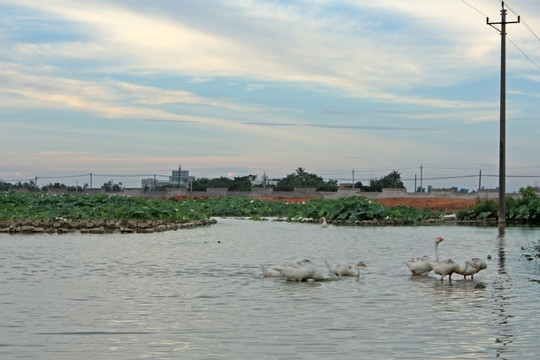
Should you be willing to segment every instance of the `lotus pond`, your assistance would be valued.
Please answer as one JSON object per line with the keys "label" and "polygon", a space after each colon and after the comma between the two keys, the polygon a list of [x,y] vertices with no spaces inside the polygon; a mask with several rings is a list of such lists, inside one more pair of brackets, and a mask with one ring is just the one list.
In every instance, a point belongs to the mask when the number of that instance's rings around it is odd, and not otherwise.
{"label": "lotus pond", "polygon": [[[540,267],[536,257],[523,257],[525,248],[530,256],[540,238],[540,228],[524,226],[506,228],[447,225],[429,226],[333,226],[323,229],[319,224],[218,218],[215,226],[150,234],[128,234],[0,235],[0,297],[2,304],[0,315],[0,358],[20,359],[376,359],[533,359],[540,351],[538,306],[540,299]],[[301,283],[262,277],[261,264],[272,265],[304,256],[319,264],[329,261],[351,263],[362,260],[367,264],[358,277],[348,277],[333,281]],[[479,256],[487,262],[488,268],[476,275],[473,281],[454,276],[453,281],[441,283],[435,275],[411,277],[403,261],[412,256],[430,253],[434,237],[445,237],[438,250],[442,258],[450,257],[459,262],[468,257]]]}
{"label": "lotus pond", "polygon": [[432,219],[441,219],[442,212],[404,207],[389,207],[363,197],[354,197],[331,200],[314,199],[304,203],[289,203],[285,200],[281,201],[263,201],[258,199],[240,198],[215,198],[200,200],[173,201],[164,199],[150,199],[105,195],[59,195],[16,193],[4,193],[0,198],[0,220],[15,219],[33,219],[48,218],[120,220],[125,219],[199,220],[219,216],[238,216],[259,219],[265,217],[278,217],[296,221],[326,217],[329,221],[352,223],[360,221],[381,220],[398,223],[412,223]]}

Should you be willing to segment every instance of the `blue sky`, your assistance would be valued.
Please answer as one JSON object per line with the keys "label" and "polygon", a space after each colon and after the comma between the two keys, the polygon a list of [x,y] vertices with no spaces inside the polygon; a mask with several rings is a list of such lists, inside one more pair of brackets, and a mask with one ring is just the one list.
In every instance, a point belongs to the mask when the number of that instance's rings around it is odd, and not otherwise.
{"label": "blue sky", "polygon": [[[0,180],[39,178],[37,183],[62,182],[68,184],[90,182],[87,173],[95,174],[93,186],[112,179],[129,187],[140,186],[140,174],[167,175],[180,164],[195,177],[243,176],[250,174],[281,178],[301,167],[326,179],[351,182],[354,169],[355,181],[368,182],[370,178],[384,176],[394,170],[400,172],[409,192],[419,185],[421,165],[423,186],[477,189],[481,170],[483,188],[498,187],[499,126],[500,35],[485,20],[500,21],[500,0],[376,1],[330,0],[279,1],[241,0],[124,1],[0,0]],[[508,22],[520,15],[525,23],[508,25],[507,60],[507,191],[540,183],[540,37],[540,2],[536,0],[509,0]]]}

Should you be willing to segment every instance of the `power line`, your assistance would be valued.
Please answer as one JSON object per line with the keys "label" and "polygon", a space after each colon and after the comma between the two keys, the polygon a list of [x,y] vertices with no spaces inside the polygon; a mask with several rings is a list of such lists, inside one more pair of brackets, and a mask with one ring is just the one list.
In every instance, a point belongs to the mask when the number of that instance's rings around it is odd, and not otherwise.
{"label": "power line", "polygon": [[[518,17],[519,21],[538,41],[540,41],[540,38],[533,30],[518,13],[511,8],[510,8],[507,3],[504,3],[504,6],[509,10],[516,16]],[[513,41],[507,36],[506,35],[507,40],[526,57],[533,65],[539,69],[540,69],[540,65],[539,65],[523,50]]]}
{"label": "power line", "polygon": [[526,54],[520,47],[518,47],[516,43],[511,40],[508,36],[506,36],[507,40],[513,45],[535,66],[539,69],[540,69],[540,65],[533,61],[531,57]]}
{"label": "power line", "polygon": [[470,4],[464,0],[461,0],[461,2],[462,2],[473,9],[474,10],[480,14],[487,18],[488,16],[479,10],[475,7]]}
{"label": "power line", "polygon": [[89,173],[87,174],[74,175],[56,176],[49,176],[45,177],[37,176],[37,178],[42,179],[57,179],[66,178],[83,177],[90,176],[91,174]]}
{"label": "power line", "polygon": [[[510,8],[505,2],[504,6],[509,10],[516,16],[519,18],[519,23],[523,24],[532,35],[540,42],[540,38],[533,30],[523,19],[517,12]],[[540,66],[523,50],[513,41],[507,36],[505,37],[519,51],[536,67],[540,70]],[[464,0],[459,0],[480,14],[487,18],[488,16],[484,13],[466,1]]]}
{"label": "power line", "polygon": [[135,177],[152,176],[169,177],[169,175],[151,174],[140,174],[136,175],[128,174],[129,175],[123,174],[97,174],[93,173],[92,175],[94,176],[101,177]]}
{"label": "power line", "polygon": [[[523,19],[521,16],[521,22],[538,41],[540,41],[540,38],[533,30]],[[508,6],[508,4],[505,4],[508,9],[516,16],[518,16],[518,15],[513,9]]]}

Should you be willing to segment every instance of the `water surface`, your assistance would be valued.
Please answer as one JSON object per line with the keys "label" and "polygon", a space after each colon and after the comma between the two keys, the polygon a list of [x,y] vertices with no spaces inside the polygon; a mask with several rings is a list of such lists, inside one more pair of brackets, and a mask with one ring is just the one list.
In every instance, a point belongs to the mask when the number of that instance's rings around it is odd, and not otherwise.
{"label": "water surface", "polygon": [[[540,331],[538,308],[540,300],[540,268],[538,262],[523,260],[521,247],[540,241],[540,228],[510,227],[502,233],[491,227],[438,226],[416,227],[331,227],[324,229],[317,225],[267,221],[261,222],[233,219],[218,219],[218,224],[208,227],[152,234],[66,235],[0,235],[0,358],[76,359],[238,359],[243,358],[286,359],[442,359],[514,359],[535,358],[540,351],[537,335]],[[323,266],[325,260],[350,263],[362,260],[367,264],[359,278],[347,278],[337,281],[302,283],[288,282],[281,278],[263,278],[259,264],[279,264],[300,257],[306,257]],[[446,239],[439,247],[441,258],[452,258],[457,262],[475,256],[485,259],[489,266],[471,281],[454,275],[454,281],[441,283],[436,276],[411,277],[403,261],[409,257],[431,253],[433,241],[438,235]]]}

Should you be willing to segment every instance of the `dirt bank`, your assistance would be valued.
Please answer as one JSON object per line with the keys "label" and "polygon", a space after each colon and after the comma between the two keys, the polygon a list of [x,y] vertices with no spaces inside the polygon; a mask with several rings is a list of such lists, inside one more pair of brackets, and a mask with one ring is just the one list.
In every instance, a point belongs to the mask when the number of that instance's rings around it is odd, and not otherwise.
{"label": "dirt bank", "polygon": [[426,208],[434,210],[438,210],[442,209],[446,212],[451,212],[466,209],[476,204],[477,199],[465,199],[443,198],[382,198],[377,200],[378,202],[392,207],[397,206],[406,206],[416,208]]}
{"label": "dirt bank", "polygon": [[[399,206],[405,206],[415,208],[426,208],[434,210],[438,210],[442,209],[446,212],[453,212],[468,208],[475,205],[477,201],[476,199],[465,199],[443,198],[382,198],[377,199],[378,203],[392,207]],[[261,200],[283,201],[290,203],[305,203],[311,199],[306,198],[261,198]]]}
{"label": "dirt bank", "polygon": [[40,233],[66,233],[73,232],[101,234],[108,233],[151,233],[183,229],[214,224],[217,222],[214,219],[193,221],[181,220],[177,221],[159,220],[86,220],[74,221],[62,219],[63,220],[41,219],[24,219],[20,220],[14,219],[0,222],[0,233],[23,233],[27,234]]}
{"label": "dirt bank", "polygon": [[[404,206],[416,208],[426,208],[434,210],[438,210],[442,209],[446,212],[453,212],[468,208],[475,205],[478,199],[436,198],[426,198],[404,197],[402,198],[383,198],[377,199],[378,203],[393,207],[398,206]],[[266,201],[282,201],[288,203],[305,203],[312,199],[308,198],[294,198],[272,197],[258,197],[258,199]],[[209,197],[199,197],[177,196],[179,197],[169,198],[179,201],[184,201],[188,199],[205,199]]]}

